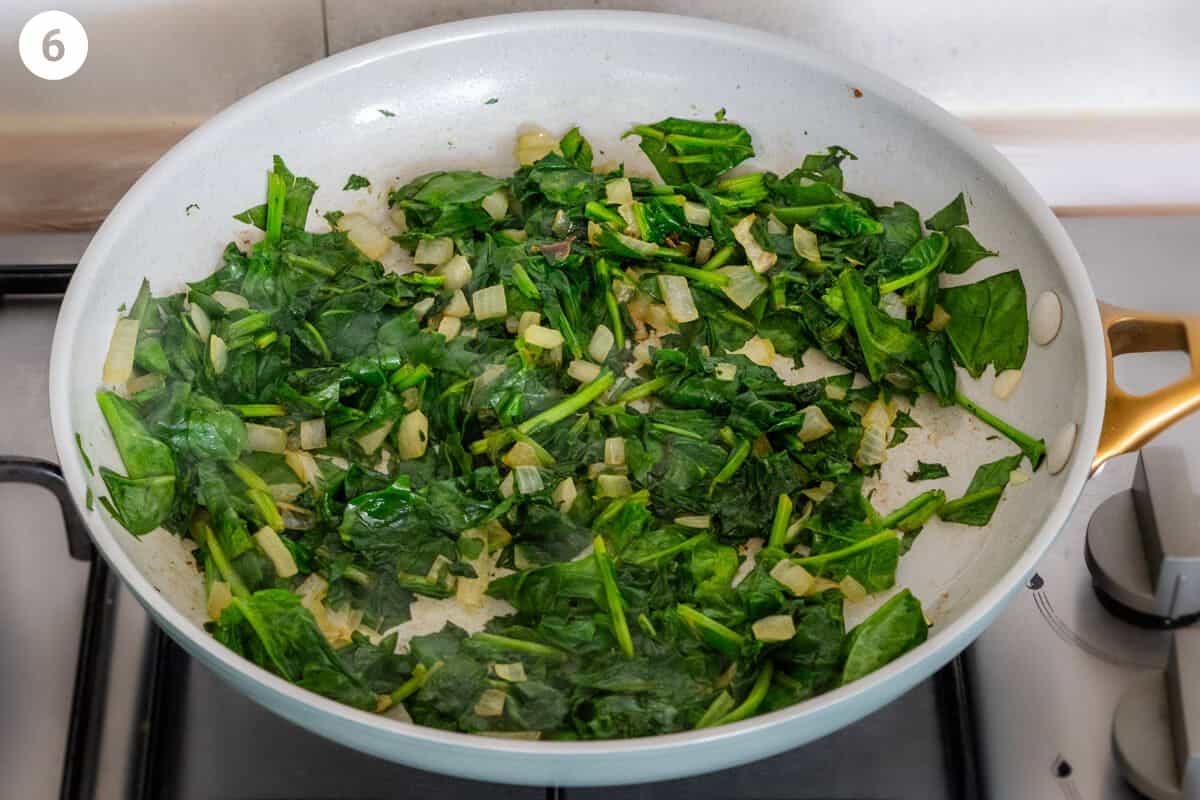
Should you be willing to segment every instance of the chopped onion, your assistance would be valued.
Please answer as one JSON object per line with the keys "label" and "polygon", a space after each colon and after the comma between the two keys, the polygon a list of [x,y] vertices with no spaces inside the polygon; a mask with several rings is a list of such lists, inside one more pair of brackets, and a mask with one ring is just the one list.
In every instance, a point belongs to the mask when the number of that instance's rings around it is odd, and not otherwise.
{"label": "chopped onion", "polygon": [[201,305],[194,303],[190,305],[189,316],[196,331],[199,337],[203,341],[207,341],[211,333],[212,326],[210,317]]}
{"label": "chopped onion", "polygon": [[669,310],[665,304],[650,304],[646,310],[646,322],[662,334],[664,335],[670,332],[674,332],[676,328],[674,319]]}
{"label": "chopped onion", "polygon": [[384,442],[394,426],[394,421],[387,421],[379,426],[357,437],[356,440],[363,452],[368,455],[374,454]]}
{"label": "chopped onion", "polygon": [[404,460],[410,460],[420,458],[425,454],[428,442],[428,420],[425,414],[419,409],[406,414],[401,423],[398,435],[399,455]]}
{"label": "chopped onion", "polygon": [[889,292],[880,297],[879,306],[887,315],[895,319],[906,319],[907,315],[907,306],[899,295],[894,292]]}
{"label": "chopped onion", "polygon": [[108,355],[104,357],[104,365],[102,380],[107,384],[123,384],[133,376],[133,355],[138,347],[138,319],[118,319],[113,330],[113,336],[108,345]]}
{"label": "chopped onion", "polygon": [[733,381],[736,377],[737,373],[737,365],[726,362],[720,362],[714,368],[714,376],[719,380],[725,382]]}
{"label": "chopped onion", "polygon": [[696,264],[703,265],[709,261],[714,251],[715,243],[713,239],[709,238],[704,238],[698,243],[694,259]]}
{"label": "chopped onion", "polygon": [[631,183],[628,178],[621,178],[608,181],[605,185],[606,202],[609,204],[618,204],[632,203],[634,199],[632,189]]}
{"label": "chopped onion", "polygon": [[758,620],[752,624],[752,632],[757,640],[763,642],[779,642],[791,640],[796,631],[792,618],[790,614],[780,614],[768,616]]}
{"label": "chopped onion", "polygon": [[300,445],[302,449],[307,450],[321,449],[327,445],[327,437],[326,424],[324,418],[318,418],[302,421],[299,427]]}
{"label": "chopped onion", "polygon": [[629,496],[633,493],[632,485],[625,475],[617,475],[603,474],[596,477],[597,489],[597,496],[603,498],[617,498]]}
{"label": "chopped onion", "polygon": [[530,165],[543,158],[551,152],[557,150],[558,142],[556,138],[547,132],[539,129],[522,134],[518,136],[516,147],[516,154],[520,165]]}
{"label": "chopped onion", "polygon": [[652,355],[650,351],[648,342],[641,342],[633,347],[633,355],[635,368],[639,368],[644,365],[652,363]]}
{"label": "chopped onion", "polygon": [[776,253],[765,250],[754,237],[751,228],[756,219],[756,214],[749,214],[735,225],[731,231],[736,241],[743,247],[750,265],[759,273],[765,273],[775,264],[777,257]]}
{"label": "chopped onion", "polygon": [[831,589],[840,589],[839,583],[823,577],[815,578],[812,586],[809,591],[808,596],[816,595]]}
{"label": "chopped onion", "polygon": [[1009,479],[1009,483],[1015,486],[1023,484],[1030,480],[1030,476],[1022,470],[1017,469],[1010,471]]}
{"label": "chopped onion", "polygon": [[460,333],[462,326],[462,319],[451,316],[444,316],[440,321],[437,328],[437,332],[444,337],[446,341],[452,340]]}
{"label": "chopped onion", "polygon": [[443,288],[448,291],[460,290],[470,282],[473,274],[472,268],[466,258],[460,254],[452,257],[447,261],[437,267],[432,271],[432,275],[445,277]]}
{"label": "chopped onion", "polygon": [[772,213],[768,215],[766,226],[767,233],[773,235],[783,235],[787,233],[786,225],[781,221]]}
{"label": "chopped onion", "polygon": [[321,475],[320,470],[311,454],[305,451],[288,450],[284,452],[285,462],[302,481],[316,489],[320,489]]}
{"label": "chopped onion", "polygon": [[856,464],[862,467],[872,466],[882,464],[886,458],[887,439],[886,430],[874,427],[864,428],[860,445],[855,457]]}
{"label": "chopped onion", "polygon": [[589,244],[596,245],[599,243],[599,237],[603,230],[603,228],[596,222],[589,220],[587,224],[587,239]]}
{"label": "chopped onion", "polygon": [[866,411],[862,416],[862,423],[864,427],[872,427],[884,429],[890,427],[895,417],[895,413],[891,405],[880,398],[876,398],[868,407]]}
{"label": "chopped onion", "polygon": [[219,580],[213,582],[209,588],[207,603],[207,612],[210,619],[218,620],[226,607],[231,604],[233,597],[229,584],[224,581]]}
{"label": "chopped onion", "polygon": [[685,515],[674,518],[673,522],[679,526],[696,529],[708,529],[711,525],[711,517],[707,515]]}
{"label": "chopped onion", "polygon": [[808,592],[813,583],[813,576],[802,566],[794,563],[787,559],[783,559],[777,563],[775,567],[769,573],[772,578],[787,588],[797,596],[803,596]]}
{"label": "chopped onion", "polygon": [[[405,411],[412,411],[419,407],[420,401],[420,389],[417,387],[411,387],[401,392],[401,397]],[[465,331],[464,333],[459,335],[465,335]]]}
{"label": "chopped onion", "polygon": [[711,221],[711,214],[709,208],[703,204],[690,201],[685,201],[683,206],[685,218],[688,223],[700,226],[709,226]]}
{"label": "chopped onion", "polygon": [[470,306],[465,295],[460,288],[456,288],[443,310],[443,314],[448,317],[457,318],[462,318],[470,315]]}
{"label": "chopped onion", "polygon": [[143,375],[131,378],[126,383],[126,391],[131,395],[150,389],[154,389],[162,386],[165,382],[163,375],[156,373],[149,373]]}
{"label": "chopped onion", "polygon": [[624,466],[626,463],[626,456],[625,439],[622,437],[610,437],[605,439],[604,446],[604,461],[607,466],[611,467]]}
{"label": "chopped onion", "polygon": [[472,296],[471,304],[474,310],[475,318],[480,321],[505,317],[508,312],[504,285],[494,285],[475,291]]}
{"label": "chopped onion", "polygon": [[825,394],[828,399],[837,400],[843,400],[847,394],[847,388],[839,383],[834,383],[830,382],[825,384]]}
{"label": "chopped onion", "polygon": [[285,484],[271,484],[269,488],[272,498],[278,502],[290,502],[298,498],[304,492],[305,487],[299,484],[289,483]]}
{"label": "chopped onion", "polygon": [[561,346],[564,341],[562,334],[556,330],[535,324],[527,327],[523,334],[525,340],[529,343],[545,349],[550,349]]}
{"label": "chopped onion", "polygon": [[823,481],[816,487],[805,489],[801,493],[816,503],[823,501],[835,488],[835,484],[831,481]]}
{"label": "chopped onion", "polygon": [[951,319],[949,313],[939,304],[935,304],[932,316],[926,327],[931,330],[938,331],[943,330],[949,323]]}
{"label": "chopped onion", "polygon": [[453,241],[448,238],[437,238],[433,239],[419,239],[413,258],[413,262],[418,265],[426,265],[439,266],[449,261],[453,255]]}
{"label": "chopped onion", "polygon": [[846,575],[839,583],[839,587],[846,600],[852,603],[856,603],[866,599],[868,593],[864,586],[858,581],[850,575]]}
{"label": "chopped onion", "polygon": [[513,495],[514,491],[514,483],[515,479],[514,474],[511,470],[501,482],[498,488],[501,496],[507,499]]}
{"label": "chopped onion", "polygon": [[613,332],[605,324],[601,324],[596,327],[588,346],[588,354],[591,359],[598,363],[603,363],[607,358],[615,342],[615,338]]}
{"label": "chopped onion", "polygon": [[668,311],[672,318],[679,323],[685,323],[698,319],[699,315],[687,279],[681,276],[669,275],[658,275],[658,283]]}
{"label": "chopped onion", "polygon": [[379,260],[393,247],[394,243],[378,226],[362,214],[353,213],[342,216],[337,223],[338,230],[346,232],[348,240],[366,257],[373,260]]}
{"label": "chopped onion", "polygon": [[225,371],[228,363],[228,352],[225,340],[214,334],[209,337],[209,358],[215,374],[220,375]]}
{"label": "chopped onion", "polygon": [[756,335],[744,344],[742,348],[733,352],[744,356],[754,363],[763,366],[770,366],[776,356],[776,351],[771,340]]}
{"label": "chopped onion", "polygon": [[571,223],[569,218],[564,210],[560,208],[556,212],[551,224],[551,231],[556,235],[562,237],[570,233]]}
{"label": "chopped onion", "polygon": [[501,232],[508,238],[513,241],[519,243],[525,242],[528,236],[527,230],[519,229],[506,229]]}
{"label": "chopped onion", "polygon": [[422,320],[432,307],[436,299],[432,297],[428,297],[417,302],[412,306],[412,310],[415,316],[418,321]]}
{"label": "chopped onion", "polygon": [[498,663],[493,666],[494,671],[497,676],[503,680],[510,682],[523,682],[527,680],[527,675],[523,663],[519,661],[505,664]]}
{"label": "chopped onion", "polygon": [[492,562],[490,557],[486,533],[476,527],[462,532],[459,541],[465,539],[478,541],[480,545],[480,553],[468,562],[477,575],[473,578],[459,576],[456,582],[456,601],[467,608],[477,608],[483,605],[485,594],[489,585]]}
{"label": "chopped onion", "polygon": [[817,262],[821,260],[817,235],[813,232],[797,224],[792,229],[793,246],[798,256],[812,262]]}
{"label": "chopped onion", "polygon": [[249,303],[247,299],[241,295],[231,292],[220,290],[212,292],[212,299],[224,307],[227,311],[231,311],[249,308]]}
{"label": "chopped onion", "polygon": [[567,477],[558,484],[553,492],[552,497],[560,512],[565,513],[569,511],[573,504],[577,496],[577,489],[572,478]]}
{"label": "chopped onion", "polygon": [[268,526],[264,526],[253,535],[258,545],[273,563],[277,575],[282,578],[288,578],[298,574],[298,569],[292,554],[276,532]]}
{"label": "chopped onion", "polygon": [[504,706],[507,696],[505,692],[499,689],[491,688],[485,690],[477,701],[474,707],[474,713],[481,717],[497,717],[502,715],[504,710]]}
{"label": "chopped onion", "polygon": [[523,336],[527,329],[540,323],[541,319],[541,314],[536,311],[526,311],[522,313],[517,322],[516,328],[514,332],[519,336]]}
{"label": "chopped onion", "polygon": [[601,370],[601,366],[585,361],[576,359],[571,361],[568,367],[567,372],[568,376],[582,383],[589,383],[596,379],[600,374]]}
{"label": "chopped onion", "polygon": [[736,265],[722,268],[716,271],[730,278],[727,285],[722,288],[723,293],[736,305],[742,309],[746,309],[764,292],[768,289],[768,281],[750,267],[743,265]]}
{"label": "chopped onion", "polygon": [[252,423],[245,423],[247,438],[247,449],[251,451],[274,453],[284,453],[287,448],[287,433],[282,429],[271,426]]}
{"label": "chopped onion", "polygon": [[494,220],[498,221],[502,219],[506,216],[509,204],[507,196],[504,190],[500,189],[484,197],[481,203],[483,210]]}
{"label": "chopped onion", "polygon": [[511,468],[515,468],[521,466],[527,466],[536,467],[540,466],[540,460],[537,451],[530,443],[519,441],[502,457],[502,462]]}
{"label": "chopped onion", "polygon": [[542,490],[544,486],[540,471],[536,466],[518,466],[512,471],[515,475],[515,484],[517,492],[521,494],[532,494]]}
{"label": "chopped onion", "polygon": [[392,222],[395,226],[399,235],[408,232],[408,226],[405,208],[394,208],[389,212],[389,216]]}
{"label": "chopped onion", "polygon": [[1023,373],[1021,369],[1012,369],[1003,371],[996,377],[992,387],[994,395],[999,399],[1006,400],[1012,395],[1020,381]]}
{"label": "chopped onion", "polygon": [[833,427],[819,406],[809,405],[802,410],[804,417],[803,425],[797,435],[801,442],[810,442],[819,439],[833,431]]}

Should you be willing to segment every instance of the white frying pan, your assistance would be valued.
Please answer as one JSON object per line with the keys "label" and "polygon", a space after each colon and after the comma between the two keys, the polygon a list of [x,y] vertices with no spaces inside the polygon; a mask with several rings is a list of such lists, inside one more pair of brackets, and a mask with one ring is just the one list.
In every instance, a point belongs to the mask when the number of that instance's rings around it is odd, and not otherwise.
{"label": "white frying pan", "polygon": [[[879,74],[780,37],[697,20],[631,13],[565,12],[495,17],[416,31],[345,52],[279,80],[234,105],[191,134],[150,169],[107,218],[76,271],[58,321],[51,366],[51,411],[58,451],[70,489],[97,546],[159,624],[196,658],[271,710],[343,744],[414,766],[478,779],[544,785],[631,783],[689,775],[762,758],[820,737],[882,706],[934,672],[977,637],[1029,574],[1065,522],[1089,474],[1109,457],[1135,448],[1200,403],[1200,356],[1189,379],[1145,398],[1122,394],[1112,381],[1112,355],[1127,352],[1186,348],[1200,322],[1099,307],[1072,243],[1044,203],[1012,166],[942,109]],[[1005,403],[991,397],[989,375],[964,389],[1019,427],[1051,440],[1068,426],[1076,426],[1071,458],[1057,475],[1042,469],[1026,484],[1011,487],[988,528],[929,525],[903,560],[897,581],[918,594],[934,623],[927,643],[862,680],[790,708],[720,728],[637,740],[561,743],[502,740],[428,729],[351,709],[287,683],[227,650],[202,631],[204,597],[192,561],[175,537],[160,531],[137,541],[102,512],[83,509],[88,486],[101,489],[82,467],[73,437],[78,432],[96,462],[120,464],[94,397],[119,304],[132,300],[144,275],[161,294],[213,270],[223,245],[241,230],[230,215],[262,200],[265,172],[274,153],[323,186],[312,205],[320,210],[366,202],[333,190],[352,172],[368,175],[376,187],[441,166],[484,166],[508,175],[515,131],[532,122],[558,133],[578,123],[604,159],[624,160],[634,173],[651,167],[631,143],[618,140],[629,125],[673,115],[709,118],[721,106],[753,132],[758,167],[786,172],[806,153],[839,143],[860,156],[846,165],[849,189],[888,202],[899,198],[932,212],[963,189],[970,195],[972,231],[1001,257],[981,262],[961,281],[1019,267],[1031,302],[1046,290],[1058,293],[1064,312],[1061,331],[1049,346],[1032,345],[1020,389]],[[913,492],[900,475],[920,456],[945,462],[952,472],[943,484],[951,497],[962,491],[977,465],[1012,450],[960,411],[939,412],[922,404],[913,413],[925,426],[891,454],[875,504],[888,511]],[[871,609],[851,607],[851,622]]]}

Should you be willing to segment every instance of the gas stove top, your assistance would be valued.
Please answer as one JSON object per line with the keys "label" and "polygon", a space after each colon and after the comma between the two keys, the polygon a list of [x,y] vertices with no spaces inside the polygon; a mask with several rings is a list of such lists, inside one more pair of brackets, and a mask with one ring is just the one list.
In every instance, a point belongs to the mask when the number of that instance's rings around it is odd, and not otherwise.
{"label": "gas stove top", "polygon": [[[849,728],[785,755],[699,778],[616,789],[571,790],[498,786],[447,778],[373,759],[300,730],[231,690],[157,631],[83,539],[65,536],[54,496],[33,488],[3,483],[33,471],[49,489],[57,486],[52,465],[0,470],[0,534],[11,544],[0,564],[0,627],[7,640],[0,652],[0,770],[12,797],[255,798],[559,797],[632,798],[974,798],[1135,798],[1120,772],[1110,737],[1120,697],[1135,685],[1162,686],[1173,633],[1133,626],[1112,615],[1098,600],[1084,557],[1086,530],[1094,509],[1133,484],[1135,457],[1115,460],[1088,484],[1074,516],[1023,592],[978,642],[930,681]],[[0,386],[0,453],[55,461],[47,416],[46,371],[58,293],[69,277],[69,258],[22,271],[0,266],[0,367],[11,378]],[[1130,306],[1179,311],[1200,309],[1200,283],[1189,260],[1199,219],[1166,218],[1067,221],[1100,296]],[[1181,363],[1166,354],[1118,365],[1118,379],[1132,391],[1152,389],[1177,376]],[[1200,420],[1190,420],[1163,437],[1168,446],[1200,442]],[[29,240],[7,250],[0,239],[0,264],[38,261]],[[1180,453],[1189,485],[1200,486],[1200,460]]]}

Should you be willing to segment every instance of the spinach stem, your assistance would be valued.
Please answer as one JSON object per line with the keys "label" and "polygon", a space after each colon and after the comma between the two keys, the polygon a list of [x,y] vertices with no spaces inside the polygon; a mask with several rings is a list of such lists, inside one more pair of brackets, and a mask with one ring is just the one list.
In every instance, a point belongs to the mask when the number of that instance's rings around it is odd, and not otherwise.
{"label": "spinach stem", "polygon": [[665,387],[671,382],[671,378],[666,376],[660,376],[628,389],[615,399],[615,403],[620,404],[643,398],[652,395],[660,389]]}
{"label": "spinach stem", "polygon": [[746,697],[740,705],[720,719],[717,724],[722,725],[739,721],[754,714],[765,698],[770,686],[774,670],[774,663],[768,659],[763,665]]}
{"label": "spinach stem", "polygon": [[811,556],[791,559],[792,563],[807,567],[816,567],[818,570],[827,563],[844,559],[870,549],[885,542],[899,537],[897,532],[889,529],[880,532],[856,542],[844,548]]}
{"label": "spinach stem", "polygon": [[1044,440],[1036,440],[983,408],[962,394],[961,390],[955,389],[955,403],[1012,441],[1030,461],[1032,468],[1036,471],[1045,457],[1046,451]]}
{"label": "spinach stem", "polygon": [[781,494],[778,499],[774,518],[768,542],[768,547],[775,548],[782,548],[785,543],[787,530],[793,508],[793,502],[788,494]]}
{"label": "spinach stem", "polygon": [[736,702],[727,690],[722,690],[715,698],[695,725],[695,729],[702,729],[716,725],[720,720],[734,708]]}
{"label": "spinach stem", "polygon": [[593,554],[602,583],[605,597],[613,623],[614,632],[619,646],[624,655],[631,658],[634,654],[634,646],[625,615],[623,602],[616,579],[614,566],[602,536],[597,535],[593,541],[594,550]]}

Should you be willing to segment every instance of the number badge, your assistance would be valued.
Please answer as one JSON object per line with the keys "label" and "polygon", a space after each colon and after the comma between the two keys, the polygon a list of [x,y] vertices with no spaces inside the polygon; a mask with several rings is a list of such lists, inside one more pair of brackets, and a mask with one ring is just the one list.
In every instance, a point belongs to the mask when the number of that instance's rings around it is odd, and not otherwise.
{"label": "number badge", "polygon": [[83,65],[88,55],[88,37],[82,25],[73,15],[57,10],[38,13],[23,26],[19,38],[19,52],[22,62],[35,76],[47,80],[60,80],[75,74]]}

